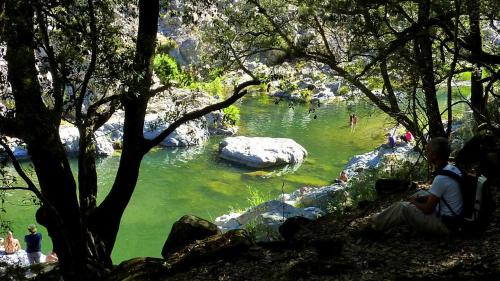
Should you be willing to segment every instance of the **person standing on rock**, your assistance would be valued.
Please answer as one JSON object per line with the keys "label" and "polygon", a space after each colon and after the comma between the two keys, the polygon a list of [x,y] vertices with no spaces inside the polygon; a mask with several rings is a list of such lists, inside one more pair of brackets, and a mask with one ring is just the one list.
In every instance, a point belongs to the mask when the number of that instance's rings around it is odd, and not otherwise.
{"label": "person standing on rock", "polygon": [[[369,230],[378,232],[379,233],[398,225],[406,224],[421,232],[437,235],[446,235],[453,229],[454,223],[460,220],[463,212],[463,201],[460,189],[459,183],[450,177],[442,175],[438,175],[434,177],[430,190],[419,192],[410,197],[408,202],[399,202],[395,203],[388,208],[370,218]],[[427,154],[428,160],[434,167],[436,171],[441,170],[448,170],[461,176],[460,170],[456,167],[448,163],[450,152],[449,144],[447,139],[442,137],[438,137],[432,139],[427,146]]]}
{"label": "person standing on rock", "polygon": [[40,259],[42,255],[41,248],[41,244],[42,236],[39,232],[38,234],[37,231],[36,225],[32,224],[31,223],[28,227],[29,234],[25,236],[26,237],[24,239],[27,245],[26,253],[27,251],[28,259],[30,264],[35,264],[40,263]]}

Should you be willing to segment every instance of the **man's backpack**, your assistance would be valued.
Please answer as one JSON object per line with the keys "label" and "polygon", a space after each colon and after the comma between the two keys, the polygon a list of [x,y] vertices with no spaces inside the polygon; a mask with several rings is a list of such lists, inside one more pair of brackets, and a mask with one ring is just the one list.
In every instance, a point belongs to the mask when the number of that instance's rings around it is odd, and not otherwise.
{"label": "man's backpack", "polygon": [[[495,208],[495,203],[492,196],[491,189],[486,177],[482,176],[472,176],[462,171],[462,177],[453,172],[448,170],[438,170],[435,175],[442,175],[450,177],[459,183],[460,188],[463,200],[463,209],[461,225],[458,226],[459,230],[469,233],[477,233],[483,231],[488,225],[491,216]],[[445,200],[441,199],[452,212],[453,211]]]}

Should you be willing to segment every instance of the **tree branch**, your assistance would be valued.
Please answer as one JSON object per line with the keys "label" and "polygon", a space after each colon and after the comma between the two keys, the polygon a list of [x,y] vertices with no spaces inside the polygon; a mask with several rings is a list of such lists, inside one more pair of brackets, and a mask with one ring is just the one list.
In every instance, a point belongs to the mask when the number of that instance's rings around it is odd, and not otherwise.
{"label": "tree branch", "polygon": [[242,70],[252,78],[252,79],[257,80],[257,79],[253,73],[246,67],[244,65],[240,58],[232,46],[232,45],[230,42],[228,45],[231,51],[232,52],[235,59],[239,65]]}
{"label": "tree branch", "polygon": [[17,190],[21,190],[30,191],[32,190],[28,187],[21,187],[13,186],[11,187],[0,187],[0,191]]}
{"label": "tree branch", "polygon": [[93,114],[95,114],[99,106],[106,104],[106,103],[115,101],[120,99],[123,96],[120,94],[116,94],[118,95],[113,95],[101,98],[100,100],[94,103],[88,107],[87,111],[87,115],[90,116]]}
{"label": "tree branch", "polygon": [[50,41],[48,33],[48,27],[45,15],[42,14],[42,9],[37,1],[37,6],[36,11],[37,17],[36,17],[39,27],[39,31],[41,35],[43,46],[48,58],[50,71],[52,75],[54,98],[54,107],[53,111],[56,119],[62,115],[63,105],[64,83],[59,71],[56,56],[53,48]]}
{"label": "tree branch", "polygon": [[329,44],[325,34],[325,32],[319,20],[315,14],[314,16],[315,22],[319,31],[326,49],[329,55],[331,56],[332,60],[332,61],[336,61],[335,56],[332,51]]}
{"label": "tree branch", "polygon": [[0,140],[0,146],[2,146],[12,162],[13,165],[16,171],[19,175],[26,183],[28,185],[28,189],[34,193],[35,193],[37,197],[41,199],[43,197],[41,193],[33,182],[24,171],[21,166],[19,162],[8,145],[2,140]]}
{"label": "tree branch", "polygon": [[245,95],[248,91],[242,91],[247,87],[253,85],[259,85],[261,80],[253,79],[242,83],[236,87],[232,96],[225,100],[221,102],[204,107],[204,108],[187,113],[177,120],[171,124],[155,138],[151,140],[146,140],[144,151],[148,151],[160,143],[171,133],[181,125],[188,121],[196,119],[201,117],[213,111],[222,109],[232,104]]}
{"label": "tree branch", "polygon": [[[458,55],[459,51],[458,46],[458,38],[456,35],[453,44],[455,52],[456,51],[453,55],[453,59],[450,68],[450,72],[449,76],[447,80],[447,105],[448,113],[447,120],[448,118],[446,133],[448,137],[451,133],[452,127],[452,81],[458,59]],[[461,6],[460,0],[455,0],[456,17],[455,22],[454,30],[455,34],[458,34],[458,26],[460,11],[460,4]]]}
{"label": "tree branch", "polygon": [[93,0],[87,0],[88,5],[88,9],[90,21],[91,39],[91,59],[88,67],[85,74],[80,91],[76,99],[76,123],[80,125],[82,124],[82,107],[85,95],[86,95],[89,83],[96,66],[98,48],[98,44],[97,42],[99,34],[96,27],[96,21]]}
{"label": "tree branch", "polygon": [[392,110],[396,111],[400,111],[396,96],[387,70],[387,60],[383,59],[380,64],[380,70],[384,81],[384,85],[387,90],[388,94],[387,96]]}

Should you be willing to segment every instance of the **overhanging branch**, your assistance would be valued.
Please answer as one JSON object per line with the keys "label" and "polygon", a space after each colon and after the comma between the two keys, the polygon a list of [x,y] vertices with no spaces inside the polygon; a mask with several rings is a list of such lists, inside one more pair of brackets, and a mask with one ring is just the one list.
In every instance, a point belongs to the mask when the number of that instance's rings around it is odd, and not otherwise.
{"label": "overhanging branch", "polygon": [[258,85],[262,82],[258,79],[254,79],[242,83],[236,87],[232,96],[225,100],[221,102],[187,113],[173,123],[156,137],[154,139],[146,141],[144,149],[145,153],[160,143],[171,133],[181,125],[187,122],[201,117],[213,111],[219,110],[228,106],[232,104],[245,95],[247,91],[244,91],[245,88],[252,85]]}

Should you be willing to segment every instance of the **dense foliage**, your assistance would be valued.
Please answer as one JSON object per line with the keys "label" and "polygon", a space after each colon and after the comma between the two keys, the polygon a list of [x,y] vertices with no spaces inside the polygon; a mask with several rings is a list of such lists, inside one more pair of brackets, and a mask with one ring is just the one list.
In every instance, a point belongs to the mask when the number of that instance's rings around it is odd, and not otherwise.
{"label": "dense foliage", "polygon": [[[476,121],[498,134],[500,127],[497,110],[489,110],[488,106],[498,102],[500,51],[498,40],[498,1],[388,1],[282,1],[250,0],[245,1],[198,1],[193,8],[196,12],[215,11],[210,14],[213,18],[209,25],[203,27],[206,36],[205,41],[210,45],[208,58],[218,65],[242,69],[249,73],[246,63],[257,58],[271,64],[279,64],[285,61],[305,60],[318,62],[330,67],[331,74],[342,78],[359,91],[381,109],[421,138],[428,134],[433,136],[450,134],[453,104],[466,102],[475,113]],[[463,97],[452,99],[454,81],[464,77],[471,79],[471,101]],[[439,88],[448,91],[448,101],[446,105],[438,105],[437,96]],[[442,118],[448,119],[447,127],[443,127]],[[473,73],[469,77],[461,73]]]}
{"label": "dense foliage", "polygon": [[153,63],[155,73],[159,78],[162,84],[169,84],[171,80],[175,80],[179,77],[180,73],[178,66],[174,58],[171,57],[167,54],[160,54],[155,56]]}

